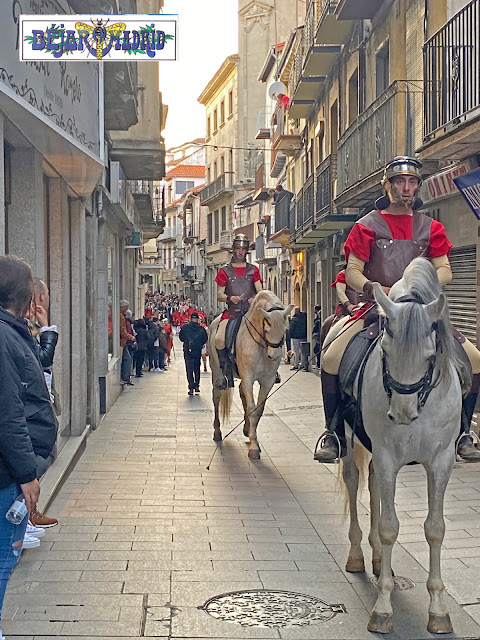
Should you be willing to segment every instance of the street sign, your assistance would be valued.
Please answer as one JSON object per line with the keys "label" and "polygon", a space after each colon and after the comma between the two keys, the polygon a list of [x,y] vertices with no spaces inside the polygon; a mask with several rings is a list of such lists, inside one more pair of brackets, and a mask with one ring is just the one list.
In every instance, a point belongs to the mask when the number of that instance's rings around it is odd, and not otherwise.
{"label": "street sign", "polygon": [[476,217],[476,218],[480,220],[480,168],[479,168],[469,173],[454,178],[454,182],[469,206],[472,210]]}

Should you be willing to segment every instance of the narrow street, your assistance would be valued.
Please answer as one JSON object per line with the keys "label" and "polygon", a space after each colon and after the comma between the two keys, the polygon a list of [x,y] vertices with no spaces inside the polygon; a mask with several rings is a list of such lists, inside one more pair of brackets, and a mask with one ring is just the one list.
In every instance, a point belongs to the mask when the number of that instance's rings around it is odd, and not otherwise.
{"label": "narrow street", "polygon": [[[210,374],[202,374],[201,396],[188,397],[180,344],[176,342],[176,359],[167,373],[146,372],[133,388],[127,388],[95,432],[90,435],[85,452],[48,512],[61,522],[46,534],[39,549],[25,551],[9,583],[3,616],[3,633],[12,638],[28,640],[87,638],[214,638],[358,639],[369,637],[367,622],[377,591],[371,579],[366,493],[360,511],[365,543],[367,574],[348,574],[343,571],[347,554],[347,521],[343,515],[343,497],[336,479],[338,467],[315,464],[311,457],[322,416],[319,378],[301,371],[272,397],[260,425],[261,461],[250,461],[240,427],[220,447],[209,471],[205,470],[213,452]],[[446,513],[447,531],[443,553],[443,572],[448,592],[447,603],[457,638],[480,637],[480,484],[480,465],[469,465],[457,462],[447,492]],[[394,551],[395,574],[414,581],[411,589],[394,591],[394,640],[417,640],[433,637],[426,631],[428,599],[426,587],[428,552],[422,528],[426,510],[424,473],[420,467],[408,467],[400,473],[397,495],[400,536]],[[242,623],[217,619],[200,608],[209,598],[234,591],[258,589],[282,590],[316,597],[336,608],[337,614],[326,621],[317,619],[303,626],[301,611],[312,614],[312,607],[283,610],[286,626],[255,625],[255,611],[243,611]],[[231,427],[241,420],[240,401],[236,392]],[[292,374],[287,366],[280,367],[283,380]],[[267,609],[270,615],[282,615],[282,607]]]}

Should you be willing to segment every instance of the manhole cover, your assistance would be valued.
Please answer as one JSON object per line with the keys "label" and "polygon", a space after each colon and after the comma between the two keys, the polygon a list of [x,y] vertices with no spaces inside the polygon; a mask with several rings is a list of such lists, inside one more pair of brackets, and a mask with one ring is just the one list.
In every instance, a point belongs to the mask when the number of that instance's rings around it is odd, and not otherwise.
{"label": "manhole cover", "polygon": [[[410,579],[406,577],[394,576],[394,589],[399,590],[406,590],[411,589],[416,587],[416,584]],[[378,579],[375,575],[369,579],[376,587],[378,584]]]}
{"label": "manhole cover", "polygon": [[209,409],[187,409],[187,412],[202,413],[211,413],[213,412]]}
{"label": "manhole cover", "polygon": [[313,622],[326,622],[339,613],[347,613],[343,604],[331,605],[313,596],[293,592],[270,590],[246,590],[227,593],[213,597],[198,608],[205,611],[214,618],[238,623],[243,626],[276,627],[291,627],[308,625]]}
{"label": "manhole cover", "polygon": [[323,405],[319,404],[316,404],[312,405],[307,405],[292,407],[287,407],[278,409],[275,411],[290,411],[307,410],[318,409],[323,407]]}

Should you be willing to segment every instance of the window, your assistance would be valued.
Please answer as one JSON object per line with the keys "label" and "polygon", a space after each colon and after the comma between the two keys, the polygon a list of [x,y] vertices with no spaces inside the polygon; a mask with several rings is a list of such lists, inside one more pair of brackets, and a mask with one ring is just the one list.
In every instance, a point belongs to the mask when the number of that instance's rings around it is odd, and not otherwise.
{"label": "window", "polygon": [[114,252],[112,247],[108,246],[107,249],[107,315],[108,313],[107,321],[108,343],[108,359],[110,360],[114,354],[114,321],[120,322],[119,321],[114,313],[114,308],[113,304],[114,300]]}
{"label": "window", "polygon": [[224,231],[227,229],[227,221],[226,206],[223,206],[221,210],[221,230]]}
{"label": "window", "polygon": [[213,179],[216,180],[217,176],[217,162],[214,162],[213,175]]}
{"label": "window", "polygon": [[357,68],[349,79],[348,88],[348,127],[356,119],[359,114],[359,89],[358,72]]}
{"label": "window", "polygon": [[377,52],[376,55],[376,97],[378,97],[386,90],[390,83],[389,66],[389,41],[387,40]]}
{"label": "window", "polygon": [[214,234],[215,242],[219,242],[219,234],[220,230],[219,223],[219,211],[218,209],[214,211]]}
{"label": "window", "polygon": [[336,154],[337,152],[337,146],[339,130],[338,125],[338,104],[336,100],[331,108],[330,113],[330,152]]}
{"label": "window", "polygon": [[210,184],[211,180],[211,169],[209,166],[207,169],[207,184]]}
{"label": "window", "polygon": [[194,181],[188,181],[176,180],[175,187],[175,192],[177,197],[183,196],[186,191],[194,187]]}
{"label": "window", "polygon": [[228,104],[229,116],[233,115],[233,91],[231,90],[228,95]]}
{"label": "window", "polygon": [[222,154],[220,161],[220,175],[224,174],[225,172],[225,159],[223,155]]}
{"label": "window", "polygon": [[207,232],[208,244],[212,244],[213,239],[212,228],[212,215],[210,212],[207,216]]}
{"label": "window", "polygon": [[225,100],[222,100],[220,106],[220,123],[222,126],[225,122]]}
{"label": "window", "polygon": [[211,120],[210,115],[207,119],[207,138],[210,138],[211,134]]}
{"label": "window", "polygon": [[214,133],[217,131],[218,127],[218,117],[217,108],[215,108],[213,116],[213,127]]}

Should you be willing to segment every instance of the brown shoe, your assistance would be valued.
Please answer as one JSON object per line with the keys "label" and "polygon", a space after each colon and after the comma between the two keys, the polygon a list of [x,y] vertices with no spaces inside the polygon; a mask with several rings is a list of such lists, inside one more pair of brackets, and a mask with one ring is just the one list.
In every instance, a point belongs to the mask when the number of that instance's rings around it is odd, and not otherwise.
{"label": "brown shoe", "polygon": [[50,528],[55,526],[58,524],[58,520],[54,518],[51,518],[42,513],[35,510],[30,513],[29,521],[32,525],[37,526],[44,528]]}

